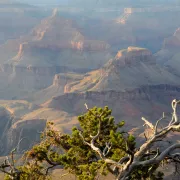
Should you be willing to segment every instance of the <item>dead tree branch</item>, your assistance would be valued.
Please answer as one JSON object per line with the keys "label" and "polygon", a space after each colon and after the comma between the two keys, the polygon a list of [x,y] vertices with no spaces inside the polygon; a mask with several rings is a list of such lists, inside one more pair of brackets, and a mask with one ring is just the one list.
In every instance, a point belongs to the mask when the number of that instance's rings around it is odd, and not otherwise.
{"label": "dead tree branch", "polygon": [[[159,124],[165,117],[164,112],[162,116],[154,125],[145,118],[143,116],[142,120],[146,123],[144,125],[148,126],[153,132],[151,137],[146,137],[146,142],[140,146],[140,148],[134,152],[128,153],[128,155],[117,162],[110,159],[106,158],[106,156],[109,152],[111,148],[111,146],[108,142],[103,152],[97,147],[96,148],[95,142],[98,138],[101,132],[101,119],[99,115],[98,119],[99,117],[99,126],[97,134],[95,136],[91,136],[90,134],[91,140],[90,142],[86,142],[81,132],[79,134],[85,144],[87,145],[98,154],[100,158],[110,165],[113,165],[116,172],[117,174],[117,168],[119,173],[117,177],[117,180],[123,180],[128,179],[135,169],[136,169],[140,166],[144,166],[156,165],[160,163],[164,160],[166,159],[170,159],[174,161],[175,162],[179,162],[180,164],[180,153],[173,153],[175,150],[180,149],[180,143],[176,143],[163,150],[162,149],[161,153],[159,148],[155,151],[150,151],[151,148],[155,148],[155,143],[157,144],[158,141],[163,141],[170,132],[175,131],[180,131],[180,122],[178,118],[177,111],[177,107],[180,102],[175,99],[174,99],[171,104],[173,112],[172,113],[172,117],[168,125],[161,129],[158,129]],[[90,111],[86,103],[85,105],[87,110]],[[143,158],[148,156],[147,160]]]}

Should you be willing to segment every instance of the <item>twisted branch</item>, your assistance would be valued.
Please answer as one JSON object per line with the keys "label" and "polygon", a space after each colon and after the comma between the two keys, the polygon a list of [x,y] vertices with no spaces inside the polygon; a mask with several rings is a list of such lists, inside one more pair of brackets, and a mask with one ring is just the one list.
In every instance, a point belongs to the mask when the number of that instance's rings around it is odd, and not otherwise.
{"label": "twisted branch", "polygon": [[[117,178],[117,180],[124,180],[129,177],[132,172],[139,166],[146,166],[158,164],[164,160],[165,159],[170,159],[180,163],[180,153],[178,153],[172,154],[173,151],[179,148],[180,148],[180,143],[177,143],[170,146],[161,152],[160,151],[158,147],[156,151],[150,151],[150,150],[154,145],[156,142],[161,141],[166,137],[169,132],[174,131],[179,131],[180,129],[180,122],[178,118],[177,111],[177,107],[180,102],[175,99],[174,99],[171,104],[173,112],[172,114],[172,118],[169,124],[165,127],[160,130],[158,130],[159,123],[164,119],[165,119],[165,117],[164,112],[160,119],[156,121],[155,125],[154,125],[142,116],[142,120],[146,123],[144,125],[148,126],[153,132],[152,136],[150,138],[146,137],[146,141],[136,152],[132,152],[129,148],[127,143],[127,152],[129,152],[127,157],[123,157],[117,162],[107,158],[106,157],[109,152],[112,146],[108,143],[106,143],[106,147],[104,148],[103,152],[97,147],[95,146],[95,142],[96,140],[99,136],[101,132],[101,116],[98,116],[99,120],[99,125],[97,134],[94,136],[89,136],[92,138],[90,142],[86,142],[81,132],[79,134],[85,144],[87,145],[99,155],[101,159],[105,161],[107,164],[114,165],[113,173],[114,171],[119,172],[119,174]],[[86,103],[85,105],[87,110],[91,111],[88,107]],[[146,160],[142,160],[144,156],[149,158]],[[119,171],[116,170],[119,169]]]}

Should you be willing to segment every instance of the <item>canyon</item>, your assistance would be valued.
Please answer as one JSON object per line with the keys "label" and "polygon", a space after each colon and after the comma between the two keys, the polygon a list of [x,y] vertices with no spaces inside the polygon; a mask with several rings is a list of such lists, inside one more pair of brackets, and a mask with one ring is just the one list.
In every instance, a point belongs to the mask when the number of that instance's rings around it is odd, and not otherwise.
{"label": "canyon", "polygon": [[[19,152],[26,150],[39,140],[39,132],[41,132],[46,125],[46,121],[50,121],[55,123],[55,127],[62,132],[69,132],[73,126],[78,125],[77,116],[87,111],[86,110],[84,104],[87,103],[90,108],[95,106],[99,107],[103,107],[107,105],[113,110],[113,115],[117,122],[124,120],[126,121],[125,129],[130,130],[136,128],[142,129],[142,123],[141,116],[145,117],[151,120],[152,123],[155,123],[158,118],[162,116],[162,112],[166,112],[166,116],[170,116],[171,112],[170,102],[175,98],[179,98],[180,94],[180,86],[171,85],[165,84],[156,85],[146,86],[129,91],[124,92],[112,91],[100,91],[102,92],[91,91],[80,93],[66,93],[62,95],[54,97],[32,110],[30,110],[23,115],[19,114],[15,111],[12,121],[4,121],[7,122],[11,122],[9,126],[5,124],[7,128],[4,132],[4,135],[8,137],[7,141],[3,142],[4,147],[6,148],[2,154],[10,151],[17,143],[21,138],[28,138],[28,147],[25,140],[19,146]],[[6,104],[6,108],[4,108],[4,111],[11,115],[13,115],[7,110],[8,106],[12,106],[11,104],[17,102],[14,100],[7,105],[7,101],[3,103]],[[8,118],[9,115],[4,116]],[[33,136],[30,134],[33,133]]]}
{"label": "canyon", "polygon": [[[42,89],[48,87],[52,82],[52,80],[55,74],[69,72],[69,71],[82,73],[99,67],[109,60],[111,58],[111,54],[109,51],[109,46],[106,42],[86,39],[77,29],[75,23],[71,20],[65,19],[57,16],[56,8],[51,16],[41,21],[40,25],[34,28],[29,35],[21,37],[20,39],[11,40],[6,43],[0,47],[0,52],[2,56],[1,61],[1,77],[3,77],[2,84],[4,83],[4,90],[8,87],[13,91],[1,96],[11,98],[18,97],[28,93],[28,91],[32,93],[36,90]],[[61,31],[57,31],[60,27]],[[21,93],[17,95],[15,92]],[[13,95],[10,97],[9,94]],[[6,79],[4,82],[4,77]]]}
{"label": "canyon", "polygon": [[[61,6],[54,9],[50,7],[45,7],[30,5],[10,5],[0,5],[0,18],[4,23],[0,23],[0,113],[1,145],[3,148],[0,155],[7,155],[22,140],[18,147],[18,153],[21,153],[28,149],[40,140],[40,134],[46,126],[46,123],[50,121],[55,123],[55,127],[60,131],[70,133],[73,126],[78,126],[77,116],[87,111],[84,106],[85,102],[90,108],[95,106],[99,107],[108,106],[112,109],[113,113],[117,122],[126,120],[126,130],[138,129],[142,130],[142,122],[141,117],[144,116],[153,123],[165,112],[168,117],[171,112],[170,104],[172,100],[180,97],[180,76],[179,65],[180,33],[180,23],[177,19],[180,15],[177,5],[172,5],[174,9],[168,9],[167,6],[159,8],[154,7],[155,1],[151,3],[152,8],[148,9],[142,2],[141,7],[133,7],[129,9],[132,2],[126,1],[123,6],[114,7],[114,4],[101,6],[102,0],[97,6],[92,9],[87,6],[83,8],[74,6],[73,7]],[[13,17],[13,24],[8,20]],[[96,3],[91,0],[90,4]],[[141,131],[137,130],[136,135]]]}

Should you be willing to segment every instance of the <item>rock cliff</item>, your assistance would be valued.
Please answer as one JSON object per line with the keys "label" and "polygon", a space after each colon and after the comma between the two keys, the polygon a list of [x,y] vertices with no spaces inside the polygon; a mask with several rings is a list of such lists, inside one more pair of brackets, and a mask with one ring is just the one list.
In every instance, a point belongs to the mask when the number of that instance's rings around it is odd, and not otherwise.
{"label": "rock cliff", "polygon": [[63,94],[69,92],[69,84],[74,84],[79,83],[79,80],[83,79],[84,75],[85,74],[66,73],[68,74],[57,74],[55,75],[53,80],[53,84],[47,88],[41,90],[33,94],[33,97],[31,94],[29,97],[30,100],[38,104],[42,103],[46,101],[54,96],[58,96]]}
{"label": "rock cliff", "polygon": [[7,152],[7,146],[8,148],[7,141],[7,135],[8,131],[15,120],[13,116],[10,111],[9,111],[4,107],[0,107],[0,143],[1,141],[0,148],[0,155],[5,154],[3,153]]}
{"label": "rock cliff", "polygon": [[144,85],[156,85],[164,83],[172,84],[173,85],[178,84],[178,77],[169,73],[169,72],[159,67],[156,62],[155,58],[149,50],[141,48],[133,47],[128,47],[130,48],[119,51],[116,56],[107,63],[100,69],[86,74],[83,79],[79,80],[79,82],[74,83],[70,83],[66,85],[66,92],[74,92],[97,91],[109,91],[107,90],[123,91],[140,87]]}
{"label": "rock cliff", "polygon": [[109,91],[113,90],[115,91],[124,92],[135,89],[135,88],[139,88],[145,85],[156,85],[169,83],[167,84],[172,85],[179,85],[179,77],[170,73],[166,70],[160,67],[156,64],[156,60],[152,53],[147,49],[136,47],[128,47],[127,49],[121,50],[118,52],[114,58],[109,60],[102,68],[90,72],[85,74],[63,73],[55,75],[54,80],[52,85],[47,88],[37,92],[33,94],[34,95],[28,98],[35,103],[42,103],[46,101],[54,96],[58,96],[64,94],[64,93],[79,92],[79,93],[89,91]]}
{"label": "rock cliff", "polygon": [[[26,150],[30,147],[36,142],[40,141],[40,134],[37,132],[40,132],[44,130],[46,124],[46,120],[40,119],[35,119],[21,120],[21,118],[20,117],[16,117],[14,112],[8,107],[2,107],[4,106],[0,107],[0,139],[1,143],[0,148],[0,155],[5,155],[9,154],[12,150],[13,149],[17,147],[18,153],[20,153],[25,150]],[[0,103],[3,104],[3,102]],[[36,108],[38,108],[37,105]]]}
{"label": "rock cliff", "polygon": [[6,108],[2,107],[0,107],[0,129],[1,127],[0,133],[1,141],[4,141],[5,135],[7,131],[10,127],[12,123],[13,119],[12,115]]}
{"label": "rock cliff", "polygon": [[7,153],[13,150],[11,149],[17,148],[17,152],[20,153],[25,152],[23,151],[27,150],[40,141],[40,134],[39,132],[43,131],[46,125],[46,120],[42,119],[31,119],[33,120],[19,121],[15,123],[14,123],[8,131],[7,136],[7,146],[6,153]]}
{"label": "rock cliff", "polygon": [[180,86],[176,86],[164,84],[159,84],[161,85],[146,86],[130,91],[123,92],[113,91],[100,92],[96,92],[90,91],[92,92],[78,93],[67,93],[58,97],[54,97],[50,100],[43,104],[43,107],[50,108],[67,112],[70,114],[78,115],[86,111],[83,103],[87,103],[90,108],[95,106],[100,107],[108,105],[109,107],[113,109],[113,114],[117,119],[118,122],[123,119],[126,120],[128,126],[142,126],[141,117],[150,117],[151,121],[155,121],[155,119],[160,117],[162,112],[171,112],[170,105],[171,100],[175,98],[179,98],[180,94]]}
{"label": "rock cliff", "polygon": [[[64,52],[70,50],[73,56],[74,52],[76,56],[78,55],[82,58],[81,56],[85,55],[85,53],[91,51],[92,56],[96,56],[99,52],[99,51],[103,52],[101,55],[105,54],[106,56],[108,53],[109,46],[106,42],[94,40],[90,40],[85,37],[80,33],[76,24],[73,20],[67,19],[60,17],[57,12],[55,14],[53,11],[53,15],[45,19],[36,27],[32,31],[32,32],[24,43],[20,44],[19,51],[17,55],[13,58],[8,61],[13,64],[19,60],[18,64],[37,66],[42,63],[45,66],[53,66],[51,65],[73,67],[75,60],[70,59],[71,64],[67,64],[67,63],[63,61],[63,58],[68,58],[64,56],[69,52]],[[94,67],[90,67],[86,66],[86,62],[89,65],[84,58],[84,68],[90,68],[88,69],[94,68],[100,64],[97,64],[102,62],[97,62],[96,65]],[[36,56],[36,61],[31,58]],[[88,60],[91,61],[91,59]],[[82,67],[83,69],[83,64]]]}

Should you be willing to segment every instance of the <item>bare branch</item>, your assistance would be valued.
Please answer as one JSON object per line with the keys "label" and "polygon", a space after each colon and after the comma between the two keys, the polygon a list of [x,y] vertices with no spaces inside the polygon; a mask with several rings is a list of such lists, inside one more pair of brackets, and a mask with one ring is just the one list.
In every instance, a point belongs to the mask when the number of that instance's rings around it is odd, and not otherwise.
{"label": "bare branch", "polygon": [[166,118],[165,117],[164,112],[163,111],[163,114],[161,118],[157,121],[154,129],[154,134],[155,136],[158,132],[158,126],[160,121]]}
{"label": "bare branch", "polygon": [[107,144],[106,142],[106,146],[103,151],[103,156],[106,157],[109,153],[112,147],[112,145],[109,141]]}
{"label": "bare branch", "polygon": [[86,103],[84,104],[87,110],[89,110],[88,105]]}
{"label": "bare branch", "polygon": [[160,163],[163,159],[165,159],[166,156],[168,156],[168,154],[178,148],[180,148],[180,143],[176,143],[178,144],[175,144],[169,147],[160,154],[159,156],[157,155],[153,158],[149,160],[138,162],[136,162],[136,165],[141,165],[145,166],[153,164],[156,164]]}
{"label": "bare branch", "polygon": [[[83,136],[81,132],[79,132],[79,134],[85,144],[87,145],[99,155],[102,160],[103,160],[108,164],[117,165],[115,166],[119,167],[123,166],[119,163],[113,160],[106,158],[105,157],[103,154],[103,152],[97,147],[96,147],[94,143],[95,139],[93,138],[91,141],[91,143],[89,143],[85,141]],[[96,135],[95,137],[97,137]]]}
{"label": "bare branch", "polygon": [[79,134],[83,141],[83,143],[91,147],[91,144],[85,141],[85,140],[81,132],[79,130]]}
{"label": "bare branch", "polygon": [[[163,140],[169,132],[174,131],[180,131],[180,122],[178,118],[177,111],[177,106],[180,102],[180,101],[174,100],[172,102],[172,108],[173,112],[172,114],[172,118],[169,124],[165,127],[158,131],[158,126],[160,121],[165,118],[164,112],[162,117],[156,122],[155,126],[146,119],[143,117],[142,119],[148,127],[154,131],[154,133],[148,140],[146,136],[145,135],[146,141],[141,147],[140,147],[138,151],[134,153],[134,159],[130,158],[128,162],[126,162],[118,178],[118,180],[126,179],[132,172],[134,170],[139,166],[146,166],[156,164],[158,164],[167,158],[172,160],[177,163],[177,162],[180,163],[180,153],[178,153],[172,154],[173,151],[180,148],[180,143],[177,143],[171,146],[164,150],[160,153],[159,149],[158,149],[156,154],[154,157],[150,158],[154,153],[148,151],[154,146],[155,143],[159,141],[163,141]],[[142,161],[143,157],[148,157],[148,159]]]}
{"label": "bare branch", "polygon": [[148,121],[148,120],[143,117],[142,116],[142,120],[145,122],[144,127],[146,124],[149,128],[150,126],[150,129],[154,130],[154,128],[153,124]]}

